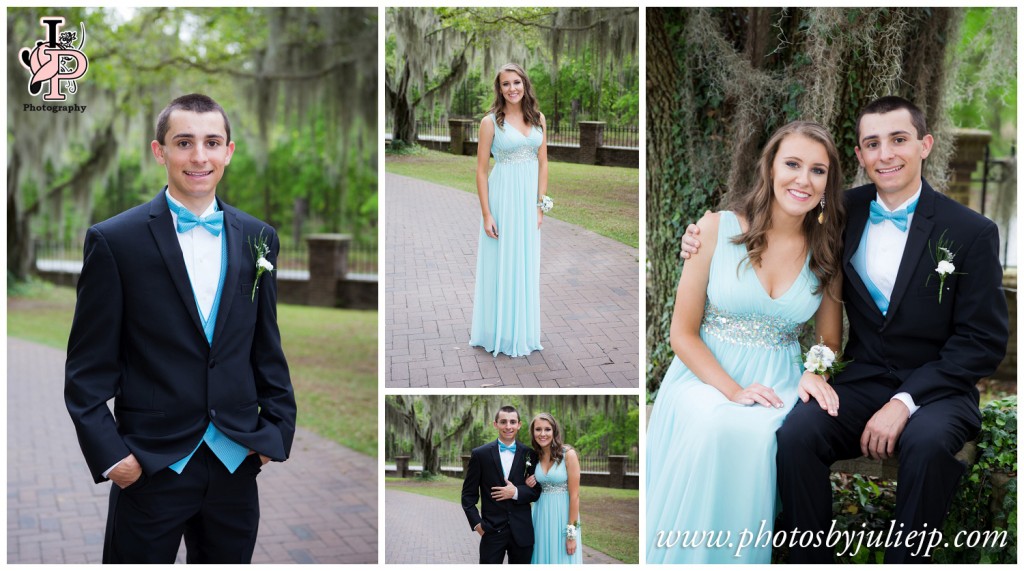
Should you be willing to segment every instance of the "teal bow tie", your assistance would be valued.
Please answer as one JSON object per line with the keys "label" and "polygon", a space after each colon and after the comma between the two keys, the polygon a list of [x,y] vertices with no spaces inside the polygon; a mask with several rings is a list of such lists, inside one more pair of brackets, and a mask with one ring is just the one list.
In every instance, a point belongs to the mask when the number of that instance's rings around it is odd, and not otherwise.
{"label": "teal bow tie", "polygon": [[510,452],[515,453],[516,449],[516,444],[514,441],[512,445],[506,445],[499,441],[499,452],[503,452],[507,451]]}
{"label": "teal bow tie", "polygon": [[178,233],[183,233],[189,231],[197,226],[200,226],[208,231],[214,236],[219,236],[223,229],[223,211],[218,211],[202,217],[197,216],[189,210],[183,208],[178,211],[177,225],[176,228]]}
{"label": "teal bow tie", "polygon": [[891,212],[886,209],[877,201],[871,201],[870,206],[869,222],[873,224],[879,224],[886,220],[891,221],[896,228],[905,233],[908,227],[908,215],[916,210],[917,200],[906,208]]}

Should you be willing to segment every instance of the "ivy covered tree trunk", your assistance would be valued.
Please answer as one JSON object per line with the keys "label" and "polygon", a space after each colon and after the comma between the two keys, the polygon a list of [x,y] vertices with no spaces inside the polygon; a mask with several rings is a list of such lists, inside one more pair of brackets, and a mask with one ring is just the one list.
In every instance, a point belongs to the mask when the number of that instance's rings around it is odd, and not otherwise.
{"label": "ivy covered tree trunk", "polygon": [[409,100],[409,79],[410,73],[408,61],[406,62],[399,78],[397,90],[389,91],[390,98],[393,109],[393,122],[392,141],[407,145],[413,145],[417,143],[417,134],[415,116],[415,103]]}
{"label": "ivy covered tree trunk", "polygon": [[899,95],[916,102],[925,113],[936,144],[925,165],[925,175],[936,189],[945,189],[946,169],[953,147],[946,98],[952,74],[952,52],[964,9],[954,8],[888,8],[866,9],[816,8],[732,8],[647,10],[647,122],[648,144],[647,203],[647,321],[648,389],[655,392],[673,356],[669,341],[669,326],[681,266],[678,255],[681,236],[687,225],[751,185],[759,151],[774,130],[792,120],[803,119],[821,122],[837,141],[847,186],[865,182],[855,156],[855,121],[861,106],[882,95]]}

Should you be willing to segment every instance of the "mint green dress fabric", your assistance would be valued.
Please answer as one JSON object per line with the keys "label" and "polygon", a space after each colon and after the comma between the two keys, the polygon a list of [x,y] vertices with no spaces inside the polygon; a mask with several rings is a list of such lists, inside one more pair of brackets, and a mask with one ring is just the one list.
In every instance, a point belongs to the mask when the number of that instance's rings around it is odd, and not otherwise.
{"label": "mint green dress fabric", "polygon": [[705,313],[700,330],[702,340],[732,379],[744,387],[756,382],[772,388],[786,405],[780,409],[734,404],[719,391],[701,380],[675,357],[659,389],[648,427],[646,513],[647,563],[770,563],[771,547],[739,547],[745,530],[755,538],[765,530],[772,530],[776,513],[776,431],[798,399],[797,389],[802,370],[798,337],[800,328],[817,310],[821,297],[812,293],[819,282],[806,263],[793,285],[779,299],[770,298],[747,261],[745,246],[731,243],[731,238],[741,233],[738,220],[732,212],[723,212],[710,270]]}
{"label": "mint green dress fabric", "polygon": [[577,549],[571,557],[566,552],[566,527],[569,522],[569,506],[568,477],[566,463],[564,459],[552,465],[549,472],[545,473],[543,467],[538,465],[534,474],[542,490],[539,498],[533,505],[532,518],[534,530],[534,547],[530,564],[582,564],[582,532],[577,538]]}
{"label": "mint green dress fabric", "polygon": [[[489,238],[484,231],[481,220],[470,345],[482,347],[496,357],[500,352],[515,358],[543,348],[540,341],[540,231],[537,227],[538,162],[537,155],[543,139],[541,130],[533,125],[527,137],[510,125],[499,127],[495,122],[495,132],[491,148],[496,163],[488,177],[488,204],[497,226],[498,239]],[[494,115],[488,115],[490,121],[495,121]]]}

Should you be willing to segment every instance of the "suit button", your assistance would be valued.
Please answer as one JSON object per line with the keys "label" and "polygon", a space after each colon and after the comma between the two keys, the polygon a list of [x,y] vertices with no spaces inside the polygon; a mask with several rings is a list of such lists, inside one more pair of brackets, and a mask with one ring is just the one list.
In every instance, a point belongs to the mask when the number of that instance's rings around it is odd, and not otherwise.
{"label": "suit button", "polygon": [[211,409],[210,412],[211,419],[216,417],[216,413],[215,409]]}
{"label": "suit button", "polygon": [[210,360],[209,365],[209,369],[214,369],[216,365],[216,361],[214,360]]}

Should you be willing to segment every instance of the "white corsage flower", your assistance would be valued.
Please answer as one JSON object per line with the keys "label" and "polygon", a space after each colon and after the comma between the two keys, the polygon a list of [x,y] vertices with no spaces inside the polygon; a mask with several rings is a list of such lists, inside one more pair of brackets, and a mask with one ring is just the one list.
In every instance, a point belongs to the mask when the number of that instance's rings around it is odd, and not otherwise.
{"label": "white corsage flower", "polygon": [[[934,271],[939,275],[940,282],[938,300],[941,305],[944,288],[944,284],[947,277],[955,273],[956,267],[953,263],[956,253],[952,251],[953,241],[944,239],[945,231],[942,232],[932,255],[937,264]],[[932,276],[929,274],[929,281]]]}
{"label": "white corsage flower", "polygon": [[543,213],[549,212],[553,207],[553,201],[549,196],[545,195],[538,203],[537,205]]}
{"label": "white corsage flower", "polygon": [[835,361],[835,354],[827,345],[819,344],[810,348],[805,355],[804,369],[819,375],[825,374]]}
{"label": "white corsage flower", "polygon": [[805,370],[814,374],[823,376],[827,374],[833,376],[841,372],[848,362],[844,361],[821,340],[819,344],[813,346],[805,352],[803,366]]}
{"label": "white corsage flower", "polygon": [[258,237],[254,240],[250,239],[249,243],[252,255],[256,262],[256,274],[251,295],[251,301],[254,301],[256,292],[258,289],[260,279],[264,273],[274,271],[274,266],[266,257],[270,252],[270,247],[266,239],[263,235],[263,229],[261,229]]}

